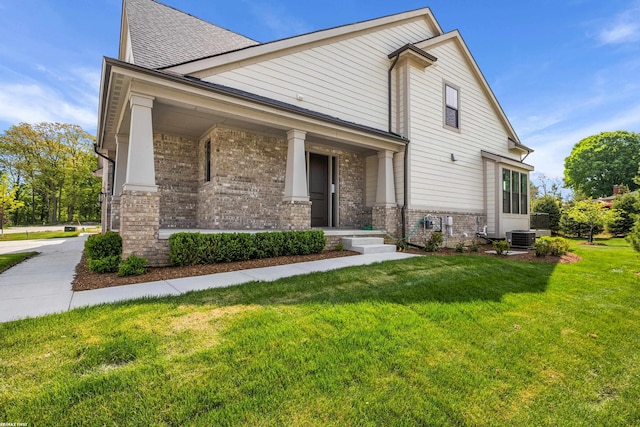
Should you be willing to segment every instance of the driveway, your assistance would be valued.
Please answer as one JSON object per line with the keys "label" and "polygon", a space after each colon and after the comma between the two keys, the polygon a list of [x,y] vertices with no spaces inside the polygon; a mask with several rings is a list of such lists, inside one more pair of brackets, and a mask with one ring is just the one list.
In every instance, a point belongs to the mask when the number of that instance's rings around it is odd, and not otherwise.
{"label": "driveway", "polygon": [[80,259],[87,235],[74,238],[0,242],[0,254],[30,251],[36,251],[40,254],[0,274],[0,322],[5,322],[14,319],[68,310],[73,293],[71,289],[71,282],[73,278],[76,266]]}

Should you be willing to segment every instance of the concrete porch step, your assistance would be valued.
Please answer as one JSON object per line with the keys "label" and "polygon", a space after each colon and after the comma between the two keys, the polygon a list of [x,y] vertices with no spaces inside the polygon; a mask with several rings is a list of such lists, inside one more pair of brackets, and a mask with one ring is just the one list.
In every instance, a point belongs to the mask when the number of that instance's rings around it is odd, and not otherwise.
{"label": "concrete porch step", "polygon": [[389,253],[396,252],[396,246],[389,244],[370,244],[368,245],[354,245],[351,250],[363,254],[368,254]]}
{"label": "concrete porch step", "polygon": [[353,246],[378,245],[384,244],[384,239],[381,237],[344,237],[341,239],[344,245],[346,250],[353,250]]}
{"label": "concrete porch step", "polygon": [[396,245],[384,244],[384,239],[380,237],[343,237],[342,241],[346,250],[350,250],[365,254],[387,253],[396,252]]}

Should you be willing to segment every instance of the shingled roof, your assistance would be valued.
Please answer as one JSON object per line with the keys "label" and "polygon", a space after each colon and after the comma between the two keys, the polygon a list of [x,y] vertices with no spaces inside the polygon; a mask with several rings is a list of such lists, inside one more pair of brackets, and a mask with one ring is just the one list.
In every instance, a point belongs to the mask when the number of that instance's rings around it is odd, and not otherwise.
{"label": "shingled roof", "polygon": [[259,44],[253,40],[152,0],[125,0],[125,11],[131,42],[132,51],[135,64],[146,67],[155,69],[225,52]]}

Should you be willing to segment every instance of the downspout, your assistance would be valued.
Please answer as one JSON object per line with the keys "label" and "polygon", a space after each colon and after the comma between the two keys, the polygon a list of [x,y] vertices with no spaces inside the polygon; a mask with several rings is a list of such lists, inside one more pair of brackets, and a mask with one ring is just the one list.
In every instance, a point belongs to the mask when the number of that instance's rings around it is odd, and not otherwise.
{"label": "downspout", "polygon": [[[407,171],[408,163],[408,145],[410,141],[407,139],[405,146],[404,155],[403,192],[403,205],[401,209],[401,238],[404,242],[406,235],[406,217],[408,186],[408,175]],[[389,133],[393,133],[392,126],[392,72],[398,62],[400,54],[398,52],[388,72],[388,129]]]}
{"label": "downspout", "polygon": [[115,161],[108,157],[102,154],[98,151],[97,145],[95,142],[93,145],[94,151],[98,156],[103,158],[110,162],[114,167],[113,173],[111,179],[111,183],[110,188],[111,194],[112,196],[114,191],[115,175]]}

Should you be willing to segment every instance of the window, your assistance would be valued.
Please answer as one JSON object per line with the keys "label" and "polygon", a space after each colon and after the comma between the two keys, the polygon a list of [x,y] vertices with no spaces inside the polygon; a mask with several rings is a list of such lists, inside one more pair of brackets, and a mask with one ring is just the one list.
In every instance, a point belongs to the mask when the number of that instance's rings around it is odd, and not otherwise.
{"label": "window", "polygon": [[527,174],[503,168],[502,173],[503,209],[503,213],[522,214],[528,214],[528,181]]}
{"label": "window", "polygon": [[211,180],[211,141],[207,140],[205,144],[205,149],[206,155],[205,153],[206,158],[205,163],[205,182],[210,182]]}
{"label": "window", "polygon": [[445,83],[445,125],[451,127],[458,129],[459,127],[459,93],[458,89]]}

